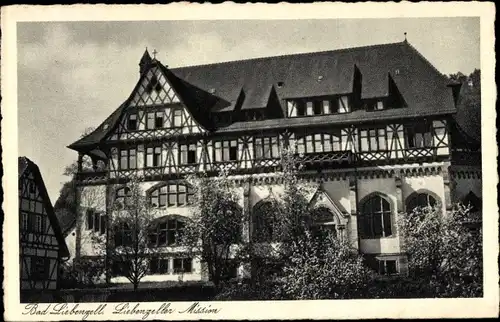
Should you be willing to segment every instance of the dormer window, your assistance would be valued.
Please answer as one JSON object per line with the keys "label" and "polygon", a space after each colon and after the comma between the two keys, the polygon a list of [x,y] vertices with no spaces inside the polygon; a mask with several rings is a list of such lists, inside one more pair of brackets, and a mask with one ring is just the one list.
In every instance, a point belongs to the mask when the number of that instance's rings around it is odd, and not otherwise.
{"label": "dormer window", "polygon": [[127,123],[127,128],[129,131],[133,131],[137,130],[137,115],[135,114],[130,114]]}
{"label": "dormer window", "polygon": [[296,102],[297,116],[302,116],[306,115],[306,105],[304,101],[300,101],[300,100]]}
{"label": "dormer window", "polygon": [[314,115],[313,110],[313,103],[312,101],[308,101],[306,104],[307,109],[306,112],[307,114],[305,115],[309,116]]}
{"label": "dormer window", "polygon": [[384,105],[383,101],[377,101],[374,105],[374,110],[382,110],[384,109]]}

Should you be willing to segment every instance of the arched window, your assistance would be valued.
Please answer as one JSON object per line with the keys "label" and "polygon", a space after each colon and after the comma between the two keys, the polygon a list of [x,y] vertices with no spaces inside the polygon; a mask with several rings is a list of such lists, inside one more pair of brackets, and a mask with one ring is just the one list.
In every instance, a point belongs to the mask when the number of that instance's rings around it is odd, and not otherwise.
{"label": "arched window", "polygon": [[149,192],[149,196],[150,204],[154,207],[179,206],[183,206],[188,204],[191,202],[194,195],[193,189],[189,185],[178,183],[171,183],[154,188]]}
{"label": "arched window", "polygon": [[434,207],[437,203],[436,198],[427,193],[414,193],[407,198],[406,209],[407,213],[411,213],[417,208]]}
{"label": "arched window", "polygon": [[116,190],[116,201],[123,205],[128,205],[126,206],[132,205],[132,192],[130,188],[128,187],[123,187]]}
{"label": "arched window", "polygon": [[276,238],[274,228],[276,219],[275,216],[275,209],[272,204],[272,203],[268,201],[264,201],[253,207],[253,212],[252,239],[256,242],[270,242],[275,241]]}
{"label": "arched window", "polygon": [[183,235],[186,223],[186,219],[179,216],[166,216],[168,217],[163,217],[156,220],[151,224],[151,229],[149,233],[149,241],[150,247],[161,247],[166,246],[179,245]]}
{"label": "arched window", "polygon": [[312,213],[313,220],[312,225],[312,231],[316,238],[324,238],[329,236],[336,237],[336,230],[333,213],[326,207],[317,207]]}
{"label": "arched window", "polygon": [[389,201],[378,195],[373,195],[361,203],[361,212],[359,218],[359,232],[362,238],[377,238],[392,236],[391,217],[391,209]]}

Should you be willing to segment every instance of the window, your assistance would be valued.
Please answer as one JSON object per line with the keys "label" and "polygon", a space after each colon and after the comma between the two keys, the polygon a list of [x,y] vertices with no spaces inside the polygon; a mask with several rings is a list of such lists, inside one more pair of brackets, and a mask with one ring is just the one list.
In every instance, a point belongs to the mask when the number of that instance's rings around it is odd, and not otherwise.
{"label": "window", "polygon": [[192,258],[174,258],[173,263],[174,273],[191,273],[192,271]]}
{"label": "window", "polygon": [[173,117],[174,115],[173,122],[173,127],[182,127],[183,116],[183,112],[182,109],[174,109],[173,112]]}
{"label": "window", "polygon": [[373,109],[376,110],[382,110],[384,109],[384,105],[383,101],[376,101],[378,102],[374,103]]}
{"label": "window", "polygon": [[359,221],[359,227],[361,238],[377,238],[392,236],[391,217],[391,209],[388,201],[380,196],[376,195],[369,198],[362,203]]}
{"label": "window", "polygon": [[320,207],[314,210],[313,215],[312,232],[315,238],[324,239],[330,237],[336,237],[336,230],[333,215],[330,210],[324,207]]}
{"label": "window", "polygon": [[230,141],[216,141],[214,145],[214,158],[215,162],[228,161],[236,161],[237,159],[237,149],[238,145],[236,140],[232,140]]}
{"label": "window", "polygon": [[45,257],[31,257],[31,275],[34,280],[45,280],[49,279],[50,263],[50,259]]}
{"label": "window", "polygon": [[127,129],[131,131],[133,131],[137,130],[137,115],[135,114],[130,114],[128,118],[127,125]]}
{"label": "window", "polygon": [[189,185],[179,184],[173,183],[175,184],[168,184],[157,188],[153,190],[149,193],[150,198],[150,202],[153,207],[178,206],[183,206],[191,203],[194,196],[193,189]]}
{"label": "window", "polygon": [[159,223],[153,227],[149,234],[149,242],[151,247],[157,247],[177,245],[180,244],[181,239],[183,235],[185,224],[183,220],[176,219],[174,218],[170,218]]}
{"label": "window", "polygon": [[387,149],[386,140],[386,128],[376,128],[374,129],[361,129],[360,131],[361,151],[383,151]]}
{"label": "window", "polygon": [[152,147],[147,147],[146,150],[146,167],[158,167],[162,165],[162,150],[161,146],[156,146]]}
{"label": "window", "polygon": [[197,160],[196,154],[197,150],[196,144],[183,144],[181,145],[180,146],[180,154],[179,156],[180,160],[180,164],[195,164]]}
{"label": "window", "polygon": [[437,203],[435,198],[432,196],[426,193],[414,193],[408,198],[406,207],[406,211],[409,213],[413,212],[415,208],[419,207],[420,208],[430,207],[434,207]]}
{"label": "window", "polygon": [[115,229],[114,239],[115,245],[114,244],[115,247],[122,246],[131,246],[133,241],[133,232],[131,228],[127,223],[121,222],[116,225],[114,229]]}
{"label": "window", "polygon": [[297,140],[298,147],[297,149],[299,153],[320,153],[325,152],[340,151],[341,146],[340,143],[340,134],[315,134],[313,135],[307,135]]}
{"label": "window", "polygon": [[125,187],[118,189],[116,192],[116,202],[117,202],[122,205],[128,206],[132,205],[133,202],[132,197],[132,193],[131,189],[127,187]]}
{"label": "window", "polygon": [[94,231],[94,232],[104,234],[106,231],[106,216],[100,213],[90,209],[86,211],[86,229]]}
{"label": "window", "polygon": [[296,102],[297,116],[302,116],[306,115],[306,103],[304,101],[300,100],[299,100]]}
{"label": "window", "polygon": [[346,113],[350,112],[349,97],[347,96],[343,96],[339,98],[338,99],[338,113]]}
{"label": "window", "polygon": [[165,258],[152,257],[149,263],[149,273],[152,274],[164,274],[168,273],[169,265],[169,259]]}
{"label": "window", "polygon": [[120,151],[120,169],[123,170],[132,169],[136,169],[137,165],[136,158],[136,149],[134,148],[132,149],[125,149]]}
{"label": "window", "polygon": [[163,112],[157,112],[155,115],[155,128],[162,128],[163,126],[164,119],[163,114]]}
{"label": "window", "polygon": [[44,223],[42,215],[40,215],[38,214],[33,216],[35,217],[33,231],[37,233],[42,233],[44,230]]}
{"label": "window", "polygon": [[322,114],[323,106],[322,101],[314,101],[313,104],[313,109],[314,115],[320,115]]}
{"label": "window", "polygon": [[262,202],[255,206],[253,210],[253,220],[252,239],[256,242],[272,242],[277,240],[276,236],[274,236],[275,215],[275,209],[271,202]]}
{"label": "window", "polygon": [[405,127],[407,148],[419,148],[432,147],[433,143],[432,142],[432,137],[431,128],[430,124],[415,124],[413,125],[406,125]]}
{"label": "window", "polygon": [[328,115],[326,114],[330,114],[330,102],[328,100],[324,100],[322,104],[323,104],[323,114]]}
{"label": "window", "polygon": [[313,106],[313,102],[311,101],[307,101],[306,104],[306,115],[310,116],[313,115],[314,115]]}
{"label": "window", "polygon": [[258,159],[262,159],[279,158],[279,146],[277,137],[265,137],[261,138],[254,138],[255,159],[260,160]]}
{"label": "window", "polygon": [[394,275],[398,274],[397,264],[397,260],[378,260],[379,266],[379,274],[382,275],[388,276],[389,275]]}
{"label": "window", "polygon": [[23,212],[22,215],[21,230],[24,231],[28,231],[29,229],[29,216],[28,214]]}
{"label": "window", "polygon": [[163,126],[163,111],[159,112],[151,112],[147,113],[147,117],[146,128],[149,129],[153,129],[162,128]]}

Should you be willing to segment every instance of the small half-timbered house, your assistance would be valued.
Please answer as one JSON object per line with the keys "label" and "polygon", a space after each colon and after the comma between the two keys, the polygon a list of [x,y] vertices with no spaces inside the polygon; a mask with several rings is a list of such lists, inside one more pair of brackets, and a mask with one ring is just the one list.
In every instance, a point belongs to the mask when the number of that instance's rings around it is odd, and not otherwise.
{"label": "small half-timbered house", "polygon": [[19,214],[20,280],[21,300],[29,298],[33,295],[40,294],[44,291],[56,290],[58,286],[59,267],[61,262],[69,258],[69,252],[51,203],[40,172],[38,166],[26,157],[20,157],[18,161],[19,173]]}
{"label": "small half-timbered house", "polygon": [[[266,243],[266,221],[259,217],[273,193],[282,189],[274,173],[279,167],[280,149],[293,144],[304,167],[303,180],[317,187],[310,204],[320,211],[323,224],[338,237],[350,240],[354,247],[377,260],[379,272],[386,275],[406,273],[406,259],[396,223],[398,217],[416,206],[436,205],[446,211],[471,193],[481,198],[480,141],[469,134],[462,113],[456,113],[461,84],[452,84],[406,40],[402,42],[338,50],[253,59],[171,69],[145,52],[139,63],[138,82],[127,99],[92,132],[68,147],[78,152],[79,170],[76,178],[80,193],[80,225],[76,225],[75,257],[93,256],[92,247],[84,240],[91,231],[106,234],[102,219],[110,215],[105,198],[94,204],[85,203],[85,196],[99,194],[106,197],[110,187],[115,187],[116,198],[127,199],[127,190],[121,187],[134,174],[144,177],[143,187],[153,206],[159,209],[158,233],[154,240],[157,247],[175,245],[175,233],[182,230],[182,218],[190,216],[186,205],[192,190],[184,180],[185,175],[201,171],[212,174],[223,168],[228,169],[240,187],[241,200],[238,210],[251,215],[252,220],[243,229],[245,238]],[[170,253],[152,259],[150,274],[143,279],[152,281],[174,279],[181,273],[192,279],[202,278],[200,262]],[[82,168],[84,157],[92,161],[93,169]]]}

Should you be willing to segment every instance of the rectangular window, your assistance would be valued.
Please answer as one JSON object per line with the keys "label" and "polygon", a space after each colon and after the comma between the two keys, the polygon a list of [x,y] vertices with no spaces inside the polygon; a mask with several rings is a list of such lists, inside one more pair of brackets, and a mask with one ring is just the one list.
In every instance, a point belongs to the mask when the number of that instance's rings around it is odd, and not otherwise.
{"label": "rectangular window", "polygon": [[330,104],[328,100],[324,100],[323,103],[323,114],[327,115],[330,114]]}
{"label": "rectangular window", "polygon": [[313,106],[313,102],[309,101],[307,101],[306,106],[307,107],[306,114],[308,116],[314,115]]}
{"label": "rectangular window", "polygon": [[192,271],[192,258],[174,258],[174,273],[191,273]]}
{"label": "rectangular window", "polygon": [[161,146],[157,146],[155,147],[150,147],[146,148],[146,159],[145,161],[146,167],[156,167],[161,166],[162,162],[161,157],[162,157],[161,150]]}
{"label": "rectangular window", "polygon": [[182,125],[183,118],[182,116],[183,112],[182,109],[174,109],[173,114],[174,112],[174,118],[173,127],[181,127]]}
{"label": "rectangular window", "polygon": [[333,113],[339,113],[339,100],[340,99],[336,98],[330,101],[330,112]]}
{"label": "rectangular window", "polygon": [[156,257],[152,257],[149,263],[149,273],[152,274],[164,274],[168,273],[168,266],[169,260],[164,258],[159,258],[155,256]]}
{"label": "rectangular window", "polygon": [[135,148],[133,149],[129,149],[121,150],[120,153],[120,169],[123,170],[132,169],[136,169],[137,165],[136,158],[136,150]]}
{"label": "rectangular window", "polygon": [[31,264],[31,275],[34,280],[47,280],[49,277],[50,263],[50,259],[45,257],[32,257]]}
{"label": "rectangular window", "polygon": [[275,158],[279,157],[279,146],[277,137],[258,137],[254,139],[255,159],[257,160],[262,159],[266,159]]}
{"label": "rectangular window", "polygon": [[40,215],[35,215],[35,220],[34,225],[35,223],[34,232],[41,233],[43,232],[43,217]]}
{"label": "rectangular window", "polygon": [[129,131],[133,131],[137,130],[137,115],[135,114],[130,114],[128,118],[127,124],[127,128]]}
{"label": "rectangular window", "polygon": [[196,163],[196,144],[184,144],[180,146],[180,164],[192,164]]}
{"label": "rectangular window", "polygon": [[407,148],[424,148],[433,146],[431,128],[430,124],[416,124],[412,125],[406,125],[405,127]]}
{"label": "rectangular window", "polygon": [[29,215],[26,213],[22,213],[22,219],[21,230],[24,231],[28,231],[29,229]]}
{"label": "rectangular window", "polygon": [[91,210],[87,210],[87,224],[86,226],[87,230],[93,230],[94,228],[94,212]]}
{"label": "rectangular window", "polygon": [[339,106],[338,104],[339,109],[338,112],[341,113],[346,113],[350,112],[349,97],[347,96],[343,96],[339,98]]}
{"label": "rectangular window", "polygon": [[383,101],[377,101],[374,105],[374,110],[382,110],[384,109],[384,105]]}
{"label": "rectangular window", "polygon": [[147,113],[147,117],[146,128],[149,129],[154,129],[155,127],[155,113],[153,112],[149,112],[151,113]]}
{"label": "rectangular window", "polygon": [[162,112],[156,112],[155,117],[155,128],[163,128],[164,126],[164,113]]}
{"label": "rectangular window", "polygon": [[300,100],[299,100],[296,102],[297,116],[302,116],[306,115],[306,103],[304,101]]}
{"label": "rectangular window", "polygon": [[216,162],[225,161],[236,161],[237,159],[238,145],[236,140],[233,140],[229,141],[218,141],[214,142],[214,159]]}
{"label": "rectangular window", "polygon": [[397,265],[397,264],[396,260],[379,260],[379,274],[381,275],[385,275],[385,276],[398,274]]}
{"label": "rectangular window", "polygon": [[386,138],[386,128],[379,128],[377,129],[364,129],[360,130],[360,137],[361,151],[384,151],[387,149]]}
{"label": "rectangular window", "polygon": [[314,115],[321,115],[323,110],[322,101],[314,101],[313,104],[313,109]]}

